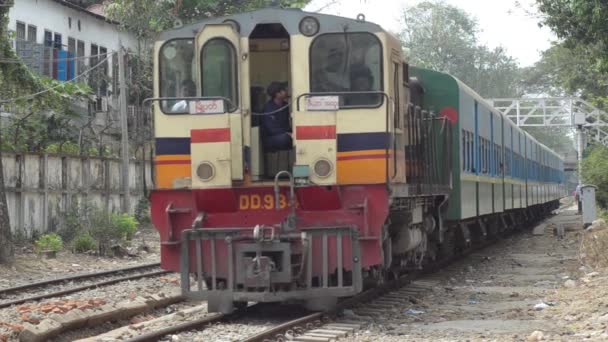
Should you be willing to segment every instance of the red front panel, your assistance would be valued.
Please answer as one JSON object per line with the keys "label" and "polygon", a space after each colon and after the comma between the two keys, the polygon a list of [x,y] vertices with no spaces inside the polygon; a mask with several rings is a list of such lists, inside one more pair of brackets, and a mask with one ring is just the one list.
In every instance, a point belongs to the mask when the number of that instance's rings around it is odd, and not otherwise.
{"label": "red front panel", "polygon": [[[159,190],[152,193],[151,200],[151,209],[153,223],[160,233],[161,243],[161,262],[163,268],[179,272],[180,247],[179,242],[182,230],[191,228],[193,222],[200,212],[204,212],[206,217],[202,228],[237,228],[252,229],[257,225],[276,226],[285,220],[290,211],[288,187],[283,187],[278,201],[280,209],[276,209],[275,196],[272,187],[253,188],[213,189],[197,190]],[[296,188],[296,200],[297,229],[308,228],[346,226],[356,227],[360,235],[359,240],[362,258],[362,265],[365,267],[382,264],[381,241],[381,231],[388,213],[388,195],[384,185],[371,185],[369,186],[317,187],[308,187]],[[332,237],[328,238],[330,270],[336,268],[336,240]],[[342,247],[344,266],[348,271],[351,267],[351,245],[345,238]],[[216,245],[216,258],[223,263],[227,260],[226,244],[220,241]],[[203,245],[205,266],[210,262],[209,254],[210,247],[206,241]],[[321,239],[314,239],[313,246],[316,254],[321,251]],[[312,269],[315,274],[320,272],[320,262],[315,262]],[[225,269],[220,262],[218,276],[224,273]],[[194,246],[190,245],[191,259],[195,256]],[[172,208],[175,213],[169,214],[166,208]]]}

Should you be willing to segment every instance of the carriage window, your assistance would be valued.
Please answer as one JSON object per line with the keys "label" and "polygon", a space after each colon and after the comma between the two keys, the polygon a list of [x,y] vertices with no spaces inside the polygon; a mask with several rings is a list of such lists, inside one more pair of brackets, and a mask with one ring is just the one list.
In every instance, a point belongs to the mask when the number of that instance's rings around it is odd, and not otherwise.
{"label": "carriage window", "polygon": [[[159,59],[160,75],[160,97],[192,97],[196,96],[196,86],[194,80],[194,43],[193,39],[178,39],[167,42],[163,45],[160,51]],[[177,100],[175,101],[162,101],[161,108],[163,112],[173,114],[179,114],[188,113],[188,106],[186,100]]]}
{"label": "carriage window", "polygon": [[[318,37],[314,40],[310,49],[310,58],[311,68],[310,83],[311,92],[349,92],[382,91],[382,56],[381,45],[377,37],[369,33],[337,33],[335,34],[325,34]],[[341,103],[341,108],[376,107],[383,103],[383,97],[377,94],[360,94],[342,96]]]}
{"label": "carriage window", "polygon": [[205,44],[201,52],[202,74],[202,96],[215,96],[224,97],[230,99],[231,104],[227,104],[227,108],[231,106],[233,111],[237,105],[237,85],[236,56],[235,49],[229,41],[217,38],[209,41]]}

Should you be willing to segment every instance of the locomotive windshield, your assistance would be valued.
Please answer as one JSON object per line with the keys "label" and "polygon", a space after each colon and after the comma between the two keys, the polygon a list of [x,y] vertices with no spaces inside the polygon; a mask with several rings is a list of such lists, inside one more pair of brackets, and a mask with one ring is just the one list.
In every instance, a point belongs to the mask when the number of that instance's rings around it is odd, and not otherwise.
{"label": "locomotive windshield", "polygon": [[[310,49],[311,77],[311,92],[345,92],[378,91],[382,90],[381,45],[378,39],[370,33],[337,33],[322,35],[315,39]],[[344,95],[341,100],[341,107],[346,108],[351,107],[376,107],[382,103],[382,97],[377,95],[359,95]]]}
{"label": "locomotive windshield", "polygon": [[[160,76],[160,97],[187,97],[196,96],[196,88],[194,80],[194,43],[193,39],[177,39],[168,42],[163,45],[161,49],[159,58]],[[175,114],[188,113],[188,108],[185,101],[163,101],[161,107],[163,112]]]}
{"label": "locomotive windshield", "polygon": [[205,44],[201,52],[201,62],[202,96],[218,96],[227,98],[231,100],[231,106],[233,110],[237,105],[237,83],[236,62],[235,49],[229,41],[220,38],[216,38],[209,41]]}

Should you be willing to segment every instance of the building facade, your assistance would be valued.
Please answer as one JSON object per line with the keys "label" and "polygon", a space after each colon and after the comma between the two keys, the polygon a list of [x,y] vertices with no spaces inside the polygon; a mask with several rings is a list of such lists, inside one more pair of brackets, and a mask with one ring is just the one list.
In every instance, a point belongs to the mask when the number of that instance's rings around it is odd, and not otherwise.
{"label": "building facade", "polygon": [[[86,9],[62,0],[20,0],[15,2],[9,13],[9,20],[8,29],[15,32],[15,49],[22,60],[38,73],[60,80],[70,80],[101,62],[111,52],[118,51],[120,43],[127,48],[134,49],[137,45],[137,39],[130,33],[119,30],[118,23],[108,20],[104,15],[103,6],[96,5]],[[104,63],[102,72],[109,77],[113,76],[117,58],[115,54]]]}

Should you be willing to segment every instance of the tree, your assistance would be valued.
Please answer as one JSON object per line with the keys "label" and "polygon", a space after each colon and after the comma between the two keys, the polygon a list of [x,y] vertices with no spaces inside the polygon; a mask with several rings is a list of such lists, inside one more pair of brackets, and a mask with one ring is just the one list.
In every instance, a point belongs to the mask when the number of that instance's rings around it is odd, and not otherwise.
{"label": "tree", "polygon": [[477,36],[479,31],[477,21],[459,8],[441,2],[425,1],[415,6],[407,8],[403,15],[403,29],[400,36],[409,59],[410,64],[449,73],[458,78],[485,97],[510,97],[518,95],[517,86],[519,79],[518,66],[515,60],[507,54],[505,50],[500,47],[493,49],[478,43]]}
{"label": "tree", "polygon": [[583,162],[582,168],[582,175],[584,183],[596,185],[598,188],[596,192],[596,196],[598,205],[603,208],[608,208],[608,172],[605,171],[608,169],[608,148],[598,145],[591,148]]}
{"label": "tree", "polygon": [[608,52],[608,2],[603,0],[596,1],[582,0],[537,0],[540,11],[545,14],[542,24],[549,26],[560,38],[564,39],[568,47],[583,46],[599,46],[603,52],[601,55],[605,62],[608,61],[608,57],[605,52]]}
{"label": "tree", "polygon": [[[41,78],[33,74],[18,58],[13,50],[8,30],[8,13],[11,5],[2,0],[0,8],[0,56],[4,57],[0,64],[0,106],[10,106],[10,109],[18,109],[24,117],[16,116],[19,122],[27,122],[31,125],[34,120],[39,120],[39,123],[49,122],[54,119],[73,114],[68,109],[71,102],[90,93],[90,89],[86,86],[72,83],[61,83],[57,81]],[[4,184],[2,158],[2,151],[7,145],[3,138],[6,131],[0,134],[0,263],[12,263],[14,259],[14,251]],[[40,139],[39,134],[45,130],[49,132],[49,128],[43,124],[29,126],[41,129],[36,132],[30,132],[28,139]]]}

